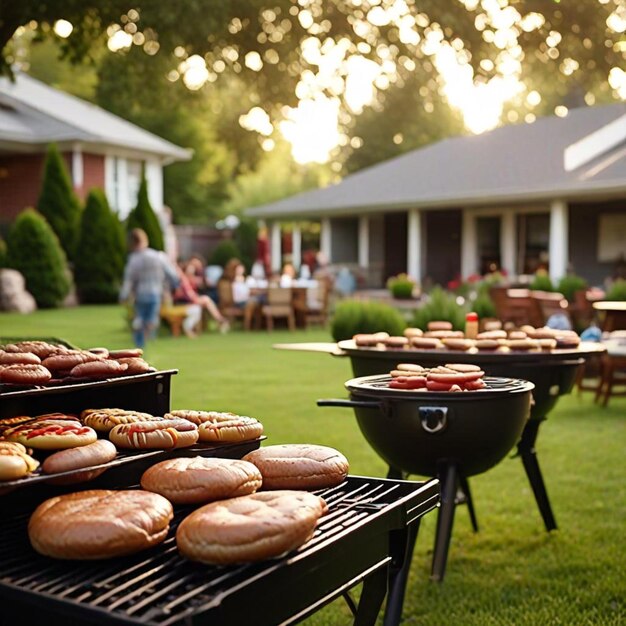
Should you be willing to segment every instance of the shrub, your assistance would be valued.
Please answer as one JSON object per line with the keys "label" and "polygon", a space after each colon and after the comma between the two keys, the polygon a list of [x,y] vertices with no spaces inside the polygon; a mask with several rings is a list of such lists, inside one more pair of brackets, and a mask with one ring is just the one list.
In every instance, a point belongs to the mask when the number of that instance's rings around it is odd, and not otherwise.
{"label": "shrub", "polygon": [[529,286],[530,290],[536,290],[541,291],[552,292],[554,291],[554,287],[550,278],[549,274],[544,270],[538,270]]}
{"label": "shrub", "polygon": [[258,227],[256,220],[242,219],[234,234],[236,246],[240,252],[240,259],[249,270],[257,257],[257,249]]}
{"label": "shrub", "polygon": [[405,321],[397,310],[385,304],[376,302],[366,302],[354,300],[347,300],[342,302],[337,306],[332,320],[331,331],[334,340],[338,341],[351,338],[358,333],[388,332],[391,336],[401,335],[406,325]]}
{"label": "shrub", "polygon": [[150,247],[156,250],[164,250],[164,242],[162,230],[158,219],[150,204],[147,189],[147,183],[144,172],[142,176],[137,198],[137,205],[128,216],[127,225],[128,232],[135,228],[140,228],[144,230],[148,237]]}
{"label": "shrub", "polygon": [[465,320],[466,308],[458,304],[454,295],[447,292],[439,286],[435,286],[431,291],[428,299],[424,305],[417,309],[414,314],[412,325],[423,330],[427,329],[428,322],[433,321],[450,321],[456,330],[464,330],[465,324]]}
{"label": "shrub", "polygon": [[484,289],[479,291],[478,295],[471,305],[472,310],[478,315],[479,319],[494,317],[496,317],[497,313],[495,305],[487,290]]}
{"label": "shrub", "polygon": [[39,307],[48,308],[59,306],[70,290],[70,281],[66,258],[58,239],[49,225],[41,215],[32,209],[28,209],[19,214],[11,228],[7,240],[7,265],[23,273],[28,291],[33,295]]}
{"label": "shrub", "polygon": [[210,264],[225,267],[229,260],[236,258],[241,259],[241,253],[236,243],[230,239],[223,239],[218,245],[213,252],[210,259]]}
{"label": "shrub", "polygon": [[605,299],[609,301],[626,301],[626,280],[622,279],[616,279],[606,294]]}
{"label": "shrub", "polygon": [[113,215],[103,192],[97,188],[89,192],[81,224],[81,228],[75,263],[75,277],[81,301],[85,303],[109,303],[117,300],[123,269],[123,253],[120,249],[119,229],[113,220],[118,218]]}
{"label": "shrub", "polygon": [[7,247],[5,242],[1,237],[0,240],[0,269],[6,266],[6,261]]}
{"label": "shrub", "polygon": [[413,297],[413,292],[417,284],[406,274],[400,274],[396,276],[389,278],[387,282],[387,286],[394,298],[403,299],[409,299]]}
{"label": "shrub", "polygon": [[47,221],[58,238],[67,258],[73,260],[79,234],[80,225],[81,207],[78,199],[74,193],[70,179],[63,158],[55,145],[51,144],[48,148],[45,164],[41,190],[37,205],[37,210]]}
{"label": "shrub", "polygon": [[573,274],[562,277],[558,284],[557,291],[563,294],[568,301],[573,301],[575,296],[575,292],[586,289],[589,283],[582,277]]}

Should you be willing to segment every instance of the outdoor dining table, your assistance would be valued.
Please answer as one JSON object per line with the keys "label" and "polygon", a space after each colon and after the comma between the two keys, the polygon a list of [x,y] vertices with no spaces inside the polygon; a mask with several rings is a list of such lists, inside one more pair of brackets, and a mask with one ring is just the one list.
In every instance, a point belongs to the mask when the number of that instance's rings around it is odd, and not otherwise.
{"label": "outdoor dining table", "polygon": [[593,308],[605,317],[601,325],[603,332],[612,332],[616,330],[626,330],[626,301],[597,301],[592,304]]}

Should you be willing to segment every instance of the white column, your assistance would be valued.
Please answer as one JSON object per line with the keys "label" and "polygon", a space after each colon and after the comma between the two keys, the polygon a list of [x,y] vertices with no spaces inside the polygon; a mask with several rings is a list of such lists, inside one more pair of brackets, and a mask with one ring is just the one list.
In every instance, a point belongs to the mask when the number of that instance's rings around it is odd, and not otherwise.
{"label": "white column", "polygon": [[280,222],[274,220],[271,224],[270,244],[271,242],[271,267],[272,271],[280,272],[282,266],[281,249],[281,229]]}
{"label": "white column", "polygon": [[549,249],[549,270],[550,276],[553,282],[557,281],[566,274],[569,254],[568,247],[568,206],[566,202],[561,200],[554,200],[550,206],[550,226]]}
{"label": "white column", "polygon": [[292,233],[292,263],[296,269],[300,268],[302,256],[301,243],[301,229],[299,223],[294,223]]}
{"label": "white column", "polygon": [[126,219],[131,210],[135,207],[137,197],[131,197],[128,179],[128,163],[126,159],[121,157],[117,159],[116,167],[117,188],[118,200],[117,198],[118,211],[120,219]]}
{"label": "white column", "polygon": [[74,189],[82,188],[84,181],[84,171],[83,154],[79,144],[74,144],[72,152],[72,181]]}
{"label": "white column", "polygon": [[507,272],[509,276],[513,276],[517,274],[516,261],[516,213],[511,209],[506,209],[501,217],[500,241],[501,263],[502,268]]}
{"label": "white column", "polygon": [[163,168],[161,162],[157,159],[153,159],[145,161],[145,174],[147,183],[147,187],[150,204],[157,215],[161,213],[164,204],[163,185]]}
{"label": "white column", "polygon": [[330,264],[332,260],[332,230],[330,218],[321,218],[320,243],[320,250]]}
{"label": "white column", "polygon": [[408,213],[407,242],[407,273],[419,283],[421,283],[421,252],[420,248],[421,240],[421,215],[419,209],[410,209]]}
{"label": "white column", "polygon": [[476,226],[476,218],[472,211],[468,209],[463,209],[462,223],[461,260],[461,274],[464,279],[472,274],[476,273],[478,269],[478,249]]}
{"label": "white column", "polygon": [[358,224],[358,265],[363,268],[369,268],[369,216],[360,216]]}

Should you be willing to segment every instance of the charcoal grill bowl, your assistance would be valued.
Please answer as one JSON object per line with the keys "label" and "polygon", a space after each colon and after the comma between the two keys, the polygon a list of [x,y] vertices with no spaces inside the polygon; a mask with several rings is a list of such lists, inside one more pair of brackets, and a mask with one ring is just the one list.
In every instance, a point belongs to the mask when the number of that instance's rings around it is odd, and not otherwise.
{"label": "charcoal grill bowl", "polygon": [[529,415],[533,383],[508,379],[487,379],[488,384],[498,382],[502,388],[460,392],[408,392],[403,390],[375,389],[372,384],[384,383],[388,376],[367,376],[350,380],[344,384],[350,392],[350,402],[339,402],[341,406],[352,406],[361,432],[374,450],[392,467],[405,473],[432,476],[438,475],[442,466],[453,463],[462,475],[468,477],[485,472],[502,460],[518,441]]}

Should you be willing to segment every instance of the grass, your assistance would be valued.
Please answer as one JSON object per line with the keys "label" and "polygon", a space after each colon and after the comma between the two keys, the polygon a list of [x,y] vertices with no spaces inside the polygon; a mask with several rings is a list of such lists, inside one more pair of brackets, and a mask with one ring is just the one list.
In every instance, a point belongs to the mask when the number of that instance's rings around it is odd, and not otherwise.
{"label": "grass", "polygon": [[[606,409],[595,407],[588,392],[581,398],[574,395],[562,399],[543,427],[538,443],[538,453],[560,530],[546,534],[519,459],[507,460],[471,481],[481,531],[472,533],[466,509],[458,507],[445,584],[437,585],[428,582],[436,514],[427,515],[422,526],[413,559],[402,624],[420,626],[458,625],[473,626],[599,625],[614,626],[626,623],[626,463],[626,398],[614,398]],[[173,378],[173,408],[225,409],[261,418],[270,443],[301,442],[320,443],[336,447],[348,456],[353,474],[384,476],[386,467],[365,442],[349,409],[319,409],[314,402],[321,397],[346,397],[341,383],[351,377],[350,361],[315,353],[272,352],[271,343],[291,341],[330,341],[329,334],[321,329],[297,332],[206,334],[195,340],[163,336],[148,346],[147,359],[158,368],[179,368],[179,374]],[[30,316],[0,314],[0,336],[59,336],[85,348],[100,345],[117,348],[131,345],[120,307],[84,307],[60,311],[42,311]],[[352,622],[343,601],[336,601],[307,620],[309,626],[339,626]]]}

